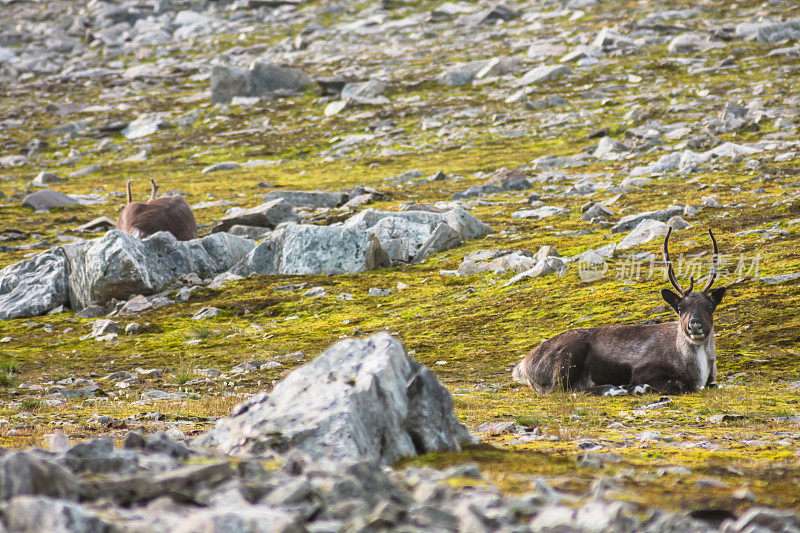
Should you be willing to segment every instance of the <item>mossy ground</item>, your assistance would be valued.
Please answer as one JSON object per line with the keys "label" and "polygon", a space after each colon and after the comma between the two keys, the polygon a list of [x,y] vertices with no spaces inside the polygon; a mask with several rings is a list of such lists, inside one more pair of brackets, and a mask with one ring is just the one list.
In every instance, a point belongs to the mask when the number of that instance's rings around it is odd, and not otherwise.
{"label": "mossy ground", "polygon": [[[512,445],[513,436],[486,437],[486,446],[409,461],[439,466],[474,460],[503,490],[524,491],[538,476],[579,495],[605,479],[613,479],[621,497],[643,506],[741,509],[756,503],[800,508],[798,453],[800,394],[787,386],[800,378],[800,319],[794,311],[800,299],[800,280],[767,286],[749,269],[721,277],[731,287],[716,317],[720,388],[675,398],[668,407],[640,412],[655,396],[605,398],[565,393],[542,397],[510,381],[510,367],[541,340],[571,327],[672,319],[658,296],[665,283],[661,270],[632,279],[624,259],[615,260],[603,279],[584,284],[573,265],[564,276],[547,276],[504,287],[507,276],[444,277],[438,271],[457,268],[466,253],[489,248],[537,249],[550,244],[567,257],[619,239],[599,230],[576,237],[584,196],[550,198],[545,185],[535,186],[545,201],[572,209],[569,215],[537,221],[509,217],[524,205],[530,191],[486,196],[472,210],[498,232],[431,257],[424,264],[344,276],[261,276],[194,293],[189,302],[118,319],[123,327],[129,322],[147,323],[144,332],[110,344],[81,340],[90,323],[67,313],[0,323],[0,336],[16,339],[0,346],[1,445],[16,447],[42,444],[42,435],[60,429],[77,439],[103,433],[121,435],[130,429],[155,430],[177,422],[189,436],[203,430],[250,392],[269,388],[304,359],[286,363],[281,368],[216,379],[188,379],[193,369],[214,367],[226,372],[239,363],[304,351],[308,360],[337,339],[386,330],[400,335],[416,359],[429,366],[454,394],[457,415],[471,428],[490,420],[516,420],[519,425],[540,428],[546,439]],[[522,22],[510,22],[480,49],[439,45],[412,59],[388,93],[393,103],[382,108],[357,108],[328,119],[322,114],[326,99],[312,93],[263,101],[255,106],[220,108],[189,98],[208,87],[176,73],[180,83],[95,81],[85,85],[52,85],[39,79],[0,89],[0,113],[21,123],[0,133],[3,155],[16,152],[49,126],[96,115],[78,112],[64,119],[48,111],[47,103],[102,101],[111,91],[141,112],[169,111],[173,118],[193,110],[200,117],[191,127],[172,127],[135,144],[113,135],[119,152],[95,152],[100,136],[90,133],[67,140],[86,155],[79,164],[56,167],[69,148],[55,136],[30,166],[4,170],[0,188],[6,195],[21,194],[38,171],[47,168],[63,174],[97,162],[103,169],[53,187],[66,193],[120,192],[127,177],[136,178],[136,197],[145,198],[148,178],[157,178],[163,191],[180,190],[192,204],[222,198],[247,208],[261,202],[260,180],[286,188],[334,190],[364,184],[392,191],[393,199],[369,207],[395,210],[403,201],[439,201],[486,179],[474,173],[521,165],[546,154],[570,155],[594,143],[585,134],[604,125],[615,135],[641,123],[621,119],[635,105],[641,105],[648,118],[689,123],[719,111],[725,100],[697,98],[697,91],[747,98],[756,84],[766,104],[798,91],[800,60],[767,57],[773,46],[732,41],[697,56],[711,66],[729,56],[749,58],[736,69],[711,71],[699,78],[667,59],[665,46],[655,46],[562,81],[541,85],[530,99],[556,92],[569,100],[568,108],[534,112],[485,95],[501,85],[449,88],[430,81],[443,65],[508,53],[511,42],[527,36]],[[756,170],[731,162],[712,163],[689,176],[665,176],[627,195],[611,206],[620,216],[679,203],[699,205],[703,196],[715,195],[724,208],[706,209],[691,219],[694,229],[676,234],[674,250],[708,265],[707,227],[714,227],[722,252],[751,266],[757,256],[760,276],[800,271],[800,224],[787,224],[800,216],[798,160],[775,163],[767,156]],[[115,218],[124,199],[117,195],[110,204],[34,214],[7,200],[0,209],[0,228],[27,231],[29,236],[9,244],[58,243],[58,237],[101,214]],[[54,382],[69,377],[96,377],[106,396],[49,407],[43,400]],[[574,29],[588,32],[644,14],[636,3],[616,2],[600,16],[591,13],[574,23]],[[401,134],[359,145],[344,155],[329,152],[344,136],[372,131],[363,121],[386,120]],[[421,129],[419,121],[433,113],[477,109],[478,113],[442,135]],[[631,167],[664,154],[658,150],[634,160],[595,163],[571,171],[603,173],[617,183]],[[102,376],[139,367],[165,369],[164,375],[119,390]],[[254,32],[243,41],[230,35],[199,41],[199,51],[275,41],[276,34]],[[199,172],[212,162],[255,159],[281,161],[273,166],[205,174]],[[383,179],[417,167],[427,176],[441,169],[458,180],[397,184]],[[579,462],[584,439],[620,456],[598,467]],[[144,389],[190,393],[182,402],[136,402]],[[201,232],[222,216],[224,207],[197,210]],[[722,140],[749,142],[775,131],[767,122],[758,133],[728,134]],[[89,420],[94,413],[127,420],[123,427],[101,427]],[[217,306],[223,313],[200,324],[190,317],[203,306]],[[785,235],[734,235],[742,230],[769,229],[778,223]],[[396,288],[399,282],[408,286],[385,297],[368,297],[369,287]],[[0,252],[0,267],[24,259],[26,251]],[[149,159],[142,163],[120,162],[149,144]],[[304,298],[301,293],[313,286],[326,286],[328,298]],[[520,139],[502,136],[502,129],[514,126],[530,132]],[[403,8],[405,14],[432,8],[435,2],[415,2]],[[709,422],[714,414],[744,415],[730,422]],[[136,118],[132,112],[108,112],[107,120]],[[698,108],[693,114],[670,111],[684,102]],[[634,251],[660,253],[657,240]],[[608,93],[601,100],[585,94],[593,86]],[[554,124],[553,113],[579,113]],[[260,133],[227,133],[262,126]],[[351,119],[365,110],[375,114],[367,119]],[[289,284],[305,284],[305,289],[279,290]],[[661,435],[654,440],[639,437],[654,430]],[[683,23],[702,27],[703,16]],[[628,82],[629,72],[642,77],[642,82]]]}

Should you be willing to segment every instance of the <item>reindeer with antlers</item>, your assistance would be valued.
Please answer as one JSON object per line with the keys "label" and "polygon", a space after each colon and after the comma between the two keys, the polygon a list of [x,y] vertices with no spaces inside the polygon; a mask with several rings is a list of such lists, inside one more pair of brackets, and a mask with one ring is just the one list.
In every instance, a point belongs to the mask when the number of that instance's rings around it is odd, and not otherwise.
{"label": "reindeer with antlers", "polygon": [[717,273],[718,251],[716,239],[709,228],[713,249],[712,269],[705,287],[699,292],[693,291],[695,278],[691,278],[688,289],[684,290],[678,284],[669,254],[668,243],[673,228],[669,228],[663,244],[664,259],[668,267],[668,277],[677,294],[667,289],[662,289],[661,296],[678,315],[679,321],[659,324],[623,325],[569,330],[542,342],[515,367],[513,374],[514,380],[533,387],[539,394],[560,390],[588,390],[598,392],[613,386],[625,386],[648,385],[657,392],[670,394],[697,391],[716,381],[716,354],[713,324],[713,314],[726,292],[726,287],[711,289]]}

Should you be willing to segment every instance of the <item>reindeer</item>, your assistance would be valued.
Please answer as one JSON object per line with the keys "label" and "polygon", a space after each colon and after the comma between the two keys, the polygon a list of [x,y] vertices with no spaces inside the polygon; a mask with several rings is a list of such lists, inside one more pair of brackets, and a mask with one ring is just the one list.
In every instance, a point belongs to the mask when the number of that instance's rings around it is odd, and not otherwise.
{"label": "reindeer", "polygon": [[127,192],[127,205],[123,210],[117,222],[117,229],[128,233],[137,238],[145,238],[160,231],[167,231],[173,234],[176,239],[183,241],[194,239],[198,237],[198,230],[194,216],[187,202],[181,196],[156,197],[158,187],[154,180],[150,178],[151,188],[151,198],[145,203],[132,201],[131,180],[129,179],[126,184]]}
{"label": "reindeer", "polygon": [[665,288],[661,292],[662,297],[679,316],[678,322],[656,324],[621,325],[569,330],[544,341],[525,357],[514,369],[513,376],[516,381],[532,387],[540,393],[571,389],[601,392],[613,386],[625,386],[648,385],[657,392],[670,394],[697,391],[715,382],[717,370],[713,323],[713,314],[726,292],[726,287],[710,290],[717,274],[718,249],[716,239],[709,228],[709,234],[713,244],[713,260],[708,282],[700,292],[693,292],[695,278],[691,277],[688,289],[683,290],[678,283],[669,257],[668,242],[673,228],[669,228],[663,244],[664,259],[668,267],[668,277],[677,294]]}

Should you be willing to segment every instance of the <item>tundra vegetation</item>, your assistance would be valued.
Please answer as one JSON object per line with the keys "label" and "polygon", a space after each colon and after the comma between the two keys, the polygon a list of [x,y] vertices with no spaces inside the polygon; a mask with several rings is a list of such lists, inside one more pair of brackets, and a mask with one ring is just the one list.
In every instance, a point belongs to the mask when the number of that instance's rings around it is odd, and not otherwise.
{"label": "tundra vegetation", "polygon": [[[254,275],[213,288],[203,285],[179,302],[177,285],[164,293],[171,303],[111,317],[123,331],[98,339],[88,337],[96,318],[78,318],[73,310],[0,322],[0,445],[13,448],[44,445],[44,436],[60,430],[72,439],[179,428],[188,438],[200,434],[251,394],[270,389],[288,372],[312,359],[335,340],[385,331],[401,337],[414,358],[429,367],[454,396],[456,415],[483,443],[462,451],[424,455],[400,464],[445,467],[475,462],[487,478],[507,494],[525,493],[539,479],[581,499],[599,488],[639,509],[726,509],[737,514],[757,504],[795,510],[800,506],[800,315],[800,143],[800,31],[788,21],[776,36],[765,23],[798,20],[800,6],[794,2],[653,1],[510,1],[507,8],[416,0],[332,2],[146,2],[150,17],[112,17],[110,3],[58,1],[4,3],[0,30],[0,268],[73,239],[99,237],[105,230],[80,234],[74,229],[100,216],[116,220],[125,203],[125,181],[134,178],[134,200],[145,201],[153,178],[164,193],[179,192],[192,207],[202,237],[233,208],[254,208],[271,190],[338,191],[360,185],[387,192],[367,206],[295,208],[307,224],[335,224],[366,208],[397,211],[409,203],[437,204],[478,185],[458,202],[496,231],[415,263],[341,275]],[[659,254],[668,218],[645,223],[652,234],[593,261],[591,280],[584,261],[553,261],[543,275],[516,278],[510,267],[453,276],[470,253],[496,249],[535,252],[549,245],[564,259],[615,244],[641,228],[611,231],[623,217],[672,207],[691,227],[672,232],[671,251],[681,285],[705,275],[711,263],[706,229],[712,227],[723,253],[716,285],[729,288],[715,316],[718,387],[662,400],[653,394],[600,397],[568,391],[541,396],[510,379],[513,365],[541,341],[569,328],[674,320],[659,292],[669,284]],[[214,65],[247,68],[255,59],[293,66],[319,82],[290,90],[250,92],[210,100]],[[42,171],[58,175],[45,186],[70,195],[98,194],[107,200],[35,212],[21,204]],[[479,187],[506,172],[516,168],[531,188]],[[336,82],[375,80],[380,89],[351,97],[339,95]],[[450,481],[461,486],[486,482],[465,477]]]}

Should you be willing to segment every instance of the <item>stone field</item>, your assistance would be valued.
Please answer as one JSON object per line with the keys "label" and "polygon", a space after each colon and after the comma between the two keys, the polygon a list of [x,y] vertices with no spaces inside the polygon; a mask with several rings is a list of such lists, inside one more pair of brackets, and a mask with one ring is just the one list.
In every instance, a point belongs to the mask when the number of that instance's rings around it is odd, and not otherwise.
{"label": "stone field", "polygon": [[[800,531],[800,109],[800,4],[791,1],[537,0],[430,2],[423,0],[124,0],[116,2],[0,0],[0,531],[114,531],[394,531]],[[659,293],[669,285],[660,249],[668,229],[678,279],[702,283],[711,266],[710,227],[720,244],[718,285],[729,289],[716,315],[717,386],[686,395],[555,393],[543,396],[511,380],[513,366],[541,341],[566,329],[675,320]],[[130,178],[135,201],[146,201],[154,178],[161,194],[184,196],[196,218],[201,238],[181,242],[165,231],[142,240],[115,229]]]}

